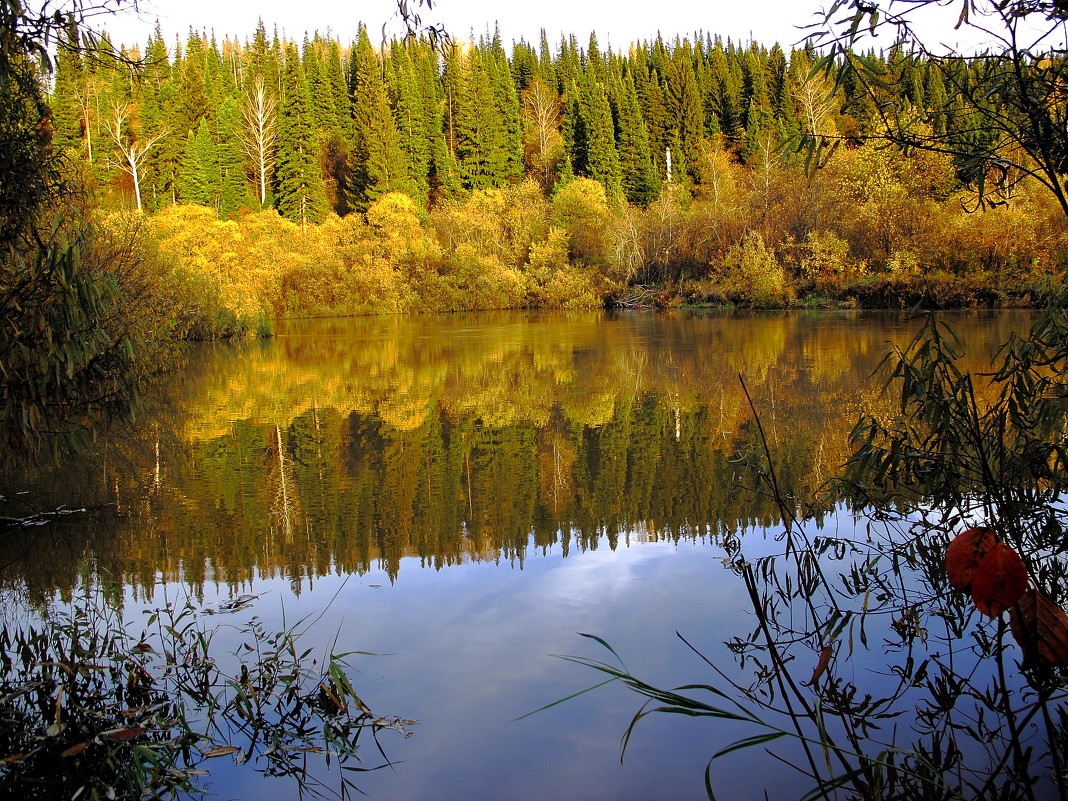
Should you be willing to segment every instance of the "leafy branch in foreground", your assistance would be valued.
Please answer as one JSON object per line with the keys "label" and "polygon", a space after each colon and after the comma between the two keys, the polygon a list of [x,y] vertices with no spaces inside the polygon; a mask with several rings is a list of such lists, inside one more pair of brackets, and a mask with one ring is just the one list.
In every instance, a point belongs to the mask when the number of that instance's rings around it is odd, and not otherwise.
{"label": "leafy branch in foreground", "polygon": [[863,416],[852,433],[854,452],[837,484],[837,499],[856,512],[855,530],[813,531],[795,519],[796,502],[777,481],[771,453],[761,428],[763,474],[784,515],[777,553],[750,558],[740,537],[724,540],[729,567],[742,580],[755,617],[754,631],[725,643],[748,679],[734,679],[702,655],[718,680],[664,690],[635,677],[623,666],[584,657],[566,657],[629,687],[647,699],[625,731],[624,750],[638,721],[654,711],[713,718],[728,732],[742,726],[750,730],[715,751],[706,770],[706,791],[713,798],[713,762],[738,751],[759,747],[805,776],[813,788],[804,798],[850,797],[887,799],[1068,798],[1066,674],[1068,635],[1064,491],[1068,484],[1068,310],[1068,297],[1057,293],[1026,336],[1009,340],[989,374],[972,376],[958,368],[961,346],[947,327],[931,317],[908,346],[894,349],[883,364],[887,392],[898,398],[893,411]]}
{"label": "leafy branch in foreground", "polygon": [[[977,207],[1004,205],[1011,199],[1019,182],[1029,176],[1041,184],[1056,200],[1062,212],[1068,216],[1068,196],[1064,181],[1068,167],[1068,131],[1065,127],[1064,87],[1068,69],[1063,29],[1068,10],[1064,3],[1026,0],[960,0],[957,26],[938,38],[929,35],[932,20],[924,15],[948,5],[940,0],[833,0],[809,29],[811,40],[822,49],[809,77],[820,75],[851,97],[850,103],[870,108],[872,125],[866,136],[886,141],[906,151],[925,150],[952,157],[959,179],[976,191]],[[928,82],[937,81],[940,104],[925,106],[910,95],[904,75],[913,74],[920,64],[929,70]],[[795,143],[814,167],[837,138],[807,133]],[[873,44],[881,32],[892,36],[890,63],[856,50]],[[958,35],[979,39],[987,50],[969,54],[941,43]]]}
{"label": "leafy branch in foreground", "polygon": [[[377,736],[384,729],[402,731],[411,722],[375,716],[356,692],[347,675],[347,656],[331,648],[321,661],[301,645],[303,620],[272,633],[258,618],[236,628],[241,640],[233,659],[220,655],[212,640],[220,629],[204,627],[200,612],[188,604],[154,610],[137,636],[112,603],[116,587],[85,582],[69,608],[50,612],[42,624],[0,631],[0,793],[33,799],[177,797],[197,790],[197,779],[209,775],[210,760],[230,756],[239,766],[247,762],[263,775],[293,777],[301,793],[346,797],[357,788],[348,774],[390,765]],[[370,766],[361,759],[358,740],[367,731],[378,754]],[[336,787],[324,783],[315,767],[318,762],[340,766]],[[233,613],[247,608],[255,596],[245,596],[219,611]]]}

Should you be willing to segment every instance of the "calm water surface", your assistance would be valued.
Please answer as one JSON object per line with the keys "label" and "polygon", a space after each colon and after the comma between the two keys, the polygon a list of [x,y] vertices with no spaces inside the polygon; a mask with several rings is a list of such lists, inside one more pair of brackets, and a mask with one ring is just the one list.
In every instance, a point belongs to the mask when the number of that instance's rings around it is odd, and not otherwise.
{"label": "calm water surface", "polygon": [[[639,702],[628,692],[609,687],[520,721],[516,718],[593,683],[597,677],[553,654],[603,655],[577,632],[592,632],[610,641],[633,672],[663,687],[709,679],[705,666],[674,634],[677,630],[728,671],[733,663],[722,641],[753,626],[735,577],[722,568],[721,536],[738,534],[758,541],[777,531],[774,504],[747,490],[756,480],[737,457],[758,447],[754,421],[738,380],[742,374],[768,434],[782,482],[807,499],[846,457],[846,436],[859,408],[882,404],[871,373],[891,342],[906,343],[916,325],[896,316],[859,314],[591,315],[498,314],[289,322],[273,341],[239,347],[204,346],[146,404],[136,428],[109,432],[98,451],[60,470],[24,470],[3,477],[4,492],[44,506],[92,507],[92,511],[0,543],[1,585],[19,603],[39,604],[76,586],[78,565],[92,563],[124,583],[128,614],[187,597],[206,606],[248,592],[258,599],[232,620],[320,617],[311,636],[385,656],[354,658],[356,689],[375,712],[418,720],[412,738],[382,736],[394,768],[367,774],[360,787],[383,799],[701,799],[704,764],[731,736],[712,725],[668,716],[643,721],[621,766],[618,741]],[[982,367],[998,343],[1030,321],[1026,314],[960,316],[952,319],[973,367]],[[728,799],[799,796],[796,776],[766,774],[755,785],[744,757],[722,765],[716,779]],[[206,789],[221,799],[291,798],[292,784],[213,766]],[[850,527],[848,516],[829,514],[824,525]]]}

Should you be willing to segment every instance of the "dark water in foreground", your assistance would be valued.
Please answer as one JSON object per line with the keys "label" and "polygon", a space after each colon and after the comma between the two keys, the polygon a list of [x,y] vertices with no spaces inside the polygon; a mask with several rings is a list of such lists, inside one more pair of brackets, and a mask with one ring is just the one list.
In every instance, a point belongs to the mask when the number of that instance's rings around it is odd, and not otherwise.
{"label": "dark water in foreground", "polygon": [[[766,430],[782,482],[807,498],[832,474],[847,452],[846,436],[859,408],[886,407],[870,374],[892,340],[904,344],[916,326],[893,315],[488,315],[291,322],[268,343],[200,348],[147,406],[135,430],[110,432],[98,452],[58,471],[25,471],[4,477],[4,490],[39,505],[94,508],[0,544],[1,582],[16,603],[41,601],[75,586],[78,566],[90,562],[124,583],[128,612],[185,597],[207,605],[247,592],[258,598],[225,625],[255,614],[269,622],[318,616],[312,637],[386,655],[354,658],[353,682],[374,711],[418,720],[409,740],[385,731],[381,742],[396,765],[360,778],[361,789],[383,799],[703,798],[702,773],[710,754],[731,739],[711,724],[670,716],[642,721],[621,767],[618,741],[640,702],[622,689],[606,688],[521,720],[515,719],[598,680],[553,654],[606,655],[575,632],[590,632],[609,640],[633,672],[663,686],[707,680],[707,668],[675,635],[676,630],[726,669],[732,664],[722,641],[753,627],[737,579],[722,568],[721,536],[765,537],[777,524],[774,503],[749,489],[757,480],[738,456],[758,449],[756,427],[738,378],[742,374]],[[721,767],[717,783],[730,798],[801,795],[795,776],[751,776],[744,756]],[[208,792],[234,799],[295,797],[294,785],[212,765]],[[1028,322],[1026,314],[955,318],[968,357],[978,358]],[[823,524],[849,528],[853,520],[830,513]]]}

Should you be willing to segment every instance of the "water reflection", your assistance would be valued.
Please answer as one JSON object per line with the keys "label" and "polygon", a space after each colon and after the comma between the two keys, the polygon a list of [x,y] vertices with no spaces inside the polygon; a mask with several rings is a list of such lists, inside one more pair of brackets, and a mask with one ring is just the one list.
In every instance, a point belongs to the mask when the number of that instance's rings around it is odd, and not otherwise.
{"label": "water reflection", "polygon": [[[506,314],[417,318],[373,318],[292,322],[270,343],[201,348],[146,407],[137,428],[109,433],[96,452],[63,469],[10,473],[3,479],[8,493],[28,489],[35,504],[100,507],[93,520],[9,540],[0,553],[8,573],[43,593],[71,585],[76,566],[91,559],[135,587],[152,587],[160,575],[201,589],[206,582],[237,586],[256,577],[287,577],[299,592],[321,576],[381,569],[394,580],[405,556],[437,568],[478,560],[506,560],[522,566],[530,549],[591,549],[633,540],[689,540],[773,524],[778,511],[765,495],[741,490],[755,481],[737,455],[757,448],[754,422],[737,378],[744,375],[774,449],[780,480],[808,499],[843,459],[855,409],[880,403],[870,374],[891,340],[903,341],[916,326],[898,317],[854,314],[721,316],[580,314],[539,316]],[[960,317],[954,324],[977,364],[1029,317],[1024,314]]]}

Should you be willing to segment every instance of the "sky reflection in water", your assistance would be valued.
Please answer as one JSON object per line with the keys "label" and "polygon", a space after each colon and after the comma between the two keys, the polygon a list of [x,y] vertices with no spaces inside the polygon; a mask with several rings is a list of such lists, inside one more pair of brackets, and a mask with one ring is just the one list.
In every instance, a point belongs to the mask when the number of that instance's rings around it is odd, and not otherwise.
{"label": "sky reflection in water", "polygon": [[[674,634],[678,631],[729,674],[735,666],[722,641],[754,628],[740,581],[723,567],[717,532],[744,532],[751,552],[767,551],[762,525],[776,526],[774,504],[742,489],[755,481],[734,458],[759,442],[737,378],[743,373],[775,452],[782,482],[800,491],[813,490],[840,463],[855,409],[878,398],[871,373],[890,339],[903,342],[914,326],[896,317],[857,316],[515,315],[322,321],[295,324],[275,341],[238,350],[205,347],[142,416],[140,429],[106,438],[106,448],[60,470],[7,475],[7,491],[29,488],[36,501],[104,506],[90,519],[0,544],[4,582],[39,600],[74,583],[77,565],[92,561],[126,583],[129,613],[188,593],[207,606],[245,592],[260,596],[249,610],[206,620],[220,625],[220,646],[253,613],[272,626],[321,613],[311,637],[324,648],[337,634],[340,648],[392,654],[352,657],[354,687],[375,712],[419,720],[410,739],[383,731],[382,744],[397,766],[360,777],[360,788],[381,799],[699,799],[707,758],[734,737],[718,724],[667,715],[642,721],[621,767],[618,742],[641,699],[619,687],[604,688],[523,720],[515,719],[600,680],[597,675],[552,654],[607,655],[581,631],[610,641],[633,673],[661,687],[713,680],[712,672]],[[754,776],[748,753],[716,766],[716,786],[731,799],[799,796],[797,777],[785,771]],[[214,759],[208,790],[223,799],[292,799],[297,788],[284,780],[256,781],[249,767],[228,771]],[[962,339],[977,357],[1027,323],[1026,315],[960,318]],[[831,515],[825,523],[850,527],[852,521]]]}

